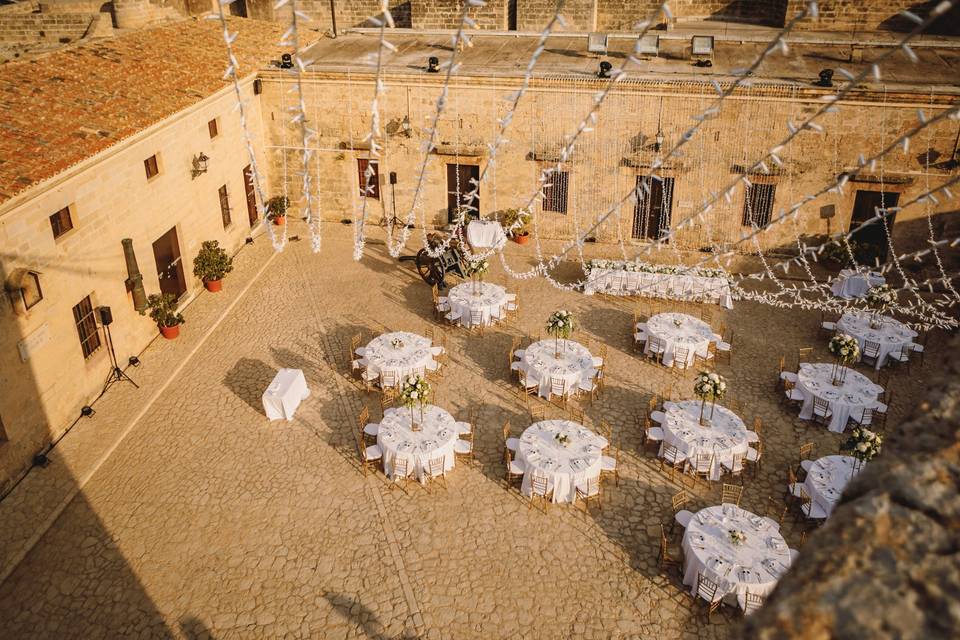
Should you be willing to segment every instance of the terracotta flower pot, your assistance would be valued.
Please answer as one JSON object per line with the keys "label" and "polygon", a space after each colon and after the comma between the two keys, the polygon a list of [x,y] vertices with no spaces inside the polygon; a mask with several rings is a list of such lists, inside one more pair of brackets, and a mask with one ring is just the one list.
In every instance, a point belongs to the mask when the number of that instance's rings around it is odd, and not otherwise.
{"label": "terracotta flower pot", "polygon": [[206,289],[211,292],[217,292],[221,291],[222,287],[222,279],[217,279],[215,280],[204,280],[203,282]]}
{"label": "terracotta flower pot", "polygon": [[514,236],[515,242],[520,245],[524,245],[528,243],[530,238],[529,234],[527,235],[518,235]]}
{"label": "terracotta flower pot", "polygon": [[176,325],[171,327],[165,326],[160,326],[160,331],[164,338],[172,340],[178,337],[180,332],[180,325]]}
{"label": "terracotta flower pot", "polygon": [[285,221],[285,215],[281,215],[279,216],[275,216],[272,220],[273,224],[276,225],[283,225]]}

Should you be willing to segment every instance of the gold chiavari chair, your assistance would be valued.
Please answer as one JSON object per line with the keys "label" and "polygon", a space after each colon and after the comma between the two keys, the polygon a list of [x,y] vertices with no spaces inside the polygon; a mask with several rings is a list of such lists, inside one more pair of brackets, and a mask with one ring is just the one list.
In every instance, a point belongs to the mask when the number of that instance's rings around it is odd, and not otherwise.
{"label": "gold chiavari chair", "polygon": [[698,597],[704,600],[708,603],[707,618],[709,622],[713,612],[719,608],[722,602],[722,598],[718,597],[717,593],[718,587],[717,583],[712,581],[701,573],[697,573],[697,583],[696,592]]}
{"label": "gold chiavari chair", "polygon": [[567,403],[568,388],[566,379],[561,376],[554,376],[550,375],[550,395],[549,400],[552,402],[557,402],[561,407],[565,408]]}
{"label": "gold chiavari chair", "polygon": [[826,426],[830,421],[832,417],[832,410],[828,401],[824,398],[818,396],[814,396],[814,401],[812,417],[814,423]]}
{"label": "gold chiavari chair", "polygon": [[583,482],[576,485],[576,499],[583,501],[585,510],[589,512],[589,505],[591,501],[596,501],[599,509],[602,509],[602,499],[599,478],[595,477],[588,477]]}
{"label": "gold chiavari chair", "polygon": [[504,457],[506,474],[505,479],[508,487],[512,485],[523,478],[524,474],[523,467],[518,463],[512,459],[509,449],[504,449]]}
{"label": "gold chiavari chair", "polygon": [[553,489],[548,490],[548,477],[537,471],[534,471],[531,476],[531,492],[528,509],[532,507],[536,501],[542,504],[543,512],[546,513],[553,496]]}
{"label": "gold chiavari chair", "polygon": [[686,461],[686,456],[680,452],[677,448],[664,442],[662,454],[658,458],[661,473],[664,472],[665,467],[669,469],[669,478],[673,481],[676,471],[681,471]]}
{"label": "gold chiavari chair", "polygon": [[532,405],[528,403],[528,411],[530,415],[531,423],[536,423],[545,420],[545,408],[538,403]]}
{"label": "gold chiavari chair", "polygon": [[700,314],[700,319],[708,325],[711,325],[713,321],[713,316],[712,311],[706,308],[702,308]]}
{"label": "gold chiavari chair", "polygon": [[697,453],[692,460],[688,461],[691,463],[686,470],[688,474],[697,479],[702,478],[709,486],[711,471],[713,467],[715,458],[713,453]]}
{"label": "gold chiavari chair", "polygon": [[393,468],[390,488],[397,486],[406,493],[411,473],[409,459],[404,456],[397,456],[393,462]]}
{"label": "gold chiavari chair", "polygon": [[805,442],[799,447],[797,469],[805,472],[810,464],[804,465],[804,461],[812,461],[813,457],[815,454],[817,446],[815,442]]}
{"label": "gold chiavari chair", "polygon": [[739,506],[743,491],[743,486],[723,483],[722,487],[721,502],[727,504],[735,504]]}
{"label": "gold chiavari chair", "polygon": [[599,422],[597,429],[600,434],[610,443],[612,436],[612,427],[608,421],[601,419]]}
{"label": "gold chiavari chair", "polygon": [[764,602],[764,597],[754,593],[747,592],[744,597],[742,609],[743,616],[746,617],[763,606]]}
{"label": "gold chiavari chair", "polygon": [[355,440],[357,445],[360,458],[361,471],[365,477],[369,469],[376,469],[379,463],[382,459],[382,451],[378,445],[366,445],[359,432],[355,434]]}
{"label": "gold chiavari chair", "polygon": [[673,512],[674,516],[671,523],[671,534],[673,533],[676,525],[679,524],[685,530],[694,514],[691,511],[684,508],[691,503],[691,496],[685,489],[681,489],[678,493],[674,494],[671,499]]}
{"label": "gold chiavari chair", "polygon": [[797,349],[797,370],[799,370],[799,364],[806,361],[810,360],[813,354],[813,347],[801,347]]}
{"label": "gold chiavari chair", "polygon": [[515,453],[519,444],[519,440],[510,436],[511,424],[509,420],[503,424],[502,430],[505,448],[507,451]]}
{"label": "gold chiavari chair", "polygon": [[521,396],[531,396],[536,397],[539,393],[539,382],[530,379],[527,373],[524,369],[520,368],[518,371],[518,375],[519,389]]}
{"label": "gold chiavari chair", "polygon": [[567,413],[570,420],[578,423],[582,425],[586,425],[586,416],[582,410],[574,407],[567,407]]}
{"label": "gold chiavari chair", "polygon": [[424,475],[428,480],[428,487],[431,485],[442,486],[447,491],[445,461],[443,455],[438,456],[428,459],[428,464]]}
{"label": "gold chiavari chair", "polygon": [[665,532],[663,524],[660,524],[660,530],[661,534],[660,539],[660,549],[658,557],[658,568],[671,567],[680,567],[680,562],[670,556],[669,547],[669,542]]}
{"label": "gold chiavari chair", "polygon": [[[454,450],[455,458],[466,463],[472,463],[474,456],[474,431],[467,431],[459,434],[458,438],[454,445]],[[475,427],[475,422],[473,426]]]}
{"label": "gold chiavari chair", "polygon": [[357,421],[357,432],[361,434],[363,433],[364,428],[369,421],[369,410],[367,406],[363,406],[358,416]]}
{"label": "gold chiavari chair", "polygon": [[762,459],[764,444],[762,440],[755,443],[755,447],[748,446],[747,451],[742,462],[745,467],[750,467],[752,470],[752,476],[755,478],[762,465]]}
{"label": "gold chiavari chair", "polygon": [[612,457],[605,455],[601,456],[601,470],[600,474],[601,480],[605,477],[613,475],[616,486],[619,486],[619,478],[620,458],[621,448],[619,438],[616,445],[611,448]]}

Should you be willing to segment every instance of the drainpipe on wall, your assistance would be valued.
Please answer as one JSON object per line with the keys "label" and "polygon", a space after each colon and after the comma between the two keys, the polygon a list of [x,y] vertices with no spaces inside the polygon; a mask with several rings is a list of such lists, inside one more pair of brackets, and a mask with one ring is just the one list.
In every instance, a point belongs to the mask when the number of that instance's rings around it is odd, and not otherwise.
{"label": "drainpipe on wall", "polygon": [[330,5],[332,28],[332,37],[336,39],[338,35],[337,31],[336,18],[335,12],[336,14],[335,0],[330,0]]}
{"label": "drainpipe on wall", "polygon": [[132,239],[127,238],[121,240],[128,273],[128,277],[125,281],[127,291],[132,293],[135,310],[142,313],[147,307],[147,300],[142,280],[142,276],[139,270],[132,243]]}

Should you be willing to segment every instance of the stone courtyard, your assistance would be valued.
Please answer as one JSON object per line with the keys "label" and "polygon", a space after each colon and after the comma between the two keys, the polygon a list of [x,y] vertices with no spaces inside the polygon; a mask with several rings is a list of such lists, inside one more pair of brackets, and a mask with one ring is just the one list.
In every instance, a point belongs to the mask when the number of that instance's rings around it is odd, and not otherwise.
{"label": "stone courtyard", "polygon": [[[51,452],[52,465],[32,472],[0,506],[0,636],[14,638],[245,638],[278,637],[367,638],[719,638],[736,636],[741,613],[725,607],[709,621],[674,570],[658,568],[659,525],[672,521],[671,497],[681,487],[659,471],[653,451],[644,451],[635,419],[651,397],[671,388],[670,372],[640,360],[629,336],[635,299],[615,300],[555,289],[541,279],[512,281],[494,259],[490,278],[521,294],[520,326],[489,327],[483,336],[434,323],[429,290],[409,265],[390,258],[382,244],[370,241],[363,262],[351,262],[351,228],[325,227],[324,253],[313,255],[307,242],[294,242],[275,254],[265,237],[241,251],[222,294],[203,293],[187,309],[183,336],[175,342],[155,341],[140,357],[143,366],[128,371],[142,388],[119,384]],[[506,358],[513,336],[538,334],[551,311],[571,309],[580,324],[574,340],[608,345],[607,387],[595,404],[574,403],[585,411],[588,426],[609,421],[620,462],[619,483],[604,483],[602,506],[555,505],[542,513],[504,481],[502,424],[509,419],[515,436],[530,423],[527,407],[511,379]],[[351,380],[346,354],[350,336],[361,331],[365,342],[388,329],[423,332],[429,327],[448,336],[450,368],[439,382],[437,402],[463,421],[476,409],[475,462],[458,464],[443,487],[392,487],[382,473],[361,474],[352,430],[364,404],[375,421],[381,415],[377,396]],[[815,346],[814,361],[828,360],[825,339],[817,336],[819,313],[779,310],[740,300],[730,312],[715,306],[651,301],[656,310],[712,311],[715,331],[723,323],[736,333],[731,365],[719,365],[748,424],[757,416],[763,421],[764,460],[758,476],[744,475],[744,508],[770,514],[770,499],[782,506],[788,466],[797,464],[800,443],[816,442],[818,456],[835,453],[843,437],[804,421],[780,406],[773,388],[780,354],[794,367],[798,346]],[[312,393],[290,423],[266,421],[259,398],[279,367],[303,369]],[[945,337],[932,333],[924,367],[893,374],[897,383],[888,428],[898,425],[943,366],[936,354]],[[695,509],[720,502],[719,482],[709,487],[697,483]],[[789,518],[783,529],[792,548],[812,529]],[[516,270],[528,264],[532,251],[511,244],[505,255]],[[692,398],[690,376],[676,387],[676,397]],[[679,533],[671,538],[671,552],[679,558]],[[537,399],[551,416],[564,410]],[[574,280],[573,265],[560,271]]]}

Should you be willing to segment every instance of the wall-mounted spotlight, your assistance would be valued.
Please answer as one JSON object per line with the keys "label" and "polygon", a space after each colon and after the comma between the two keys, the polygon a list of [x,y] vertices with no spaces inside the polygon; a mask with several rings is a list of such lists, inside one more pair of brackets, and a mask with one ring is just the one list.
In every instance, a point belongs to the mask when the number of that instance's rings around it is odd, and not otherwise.
{"label": "wall-mounted spotlight", "polygon": [[610,71],[612,70],[612,66],[610,62],[604,60],[600,62],[599,66],[599,70],[597,74],[598,78],[610,78]]}
{"label": "wall-mounted spotlight", "polygon": [[285,53],[281,55],[280,68],[287,69],[293,68],[293,63],[291,54]]}
{"label": "wall-mounted spotlight", "polygon": [[815,82],[815,86],[824,87],[833,87],[832,78],[834,73],[832,69],[826,68],[819,72],[819,79]]}
{"label": "wall-mounted spotlight", "polygon": [[439,73],[439,60],[437,56],[432,56],[428,58],[428,66],[426,71],[429,73]]}
{"label": "wall-mounted spotlight", "polygon": [[211,159],[202,152],[193,158],[192,163],[192,168],[191,173],[193,179],[207,172],[208,168],[208,161]]}

